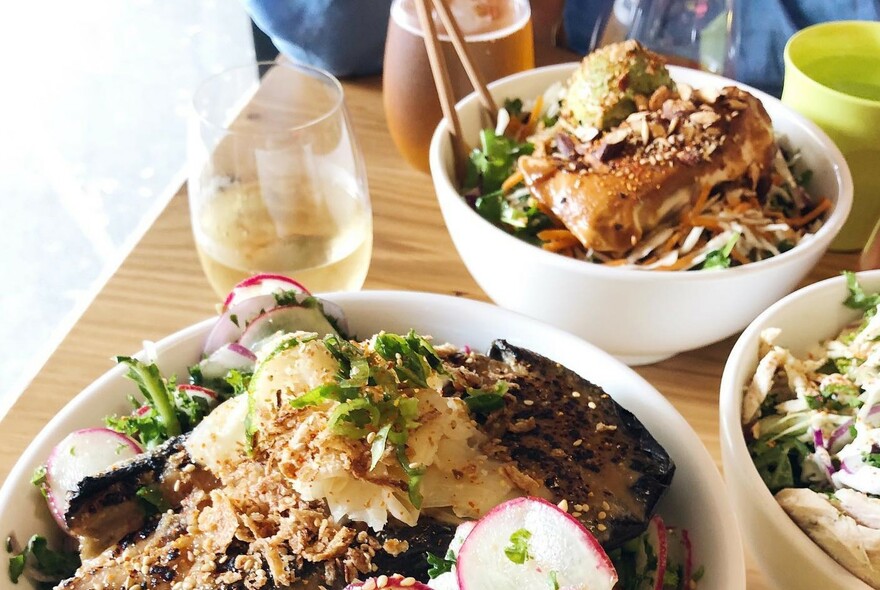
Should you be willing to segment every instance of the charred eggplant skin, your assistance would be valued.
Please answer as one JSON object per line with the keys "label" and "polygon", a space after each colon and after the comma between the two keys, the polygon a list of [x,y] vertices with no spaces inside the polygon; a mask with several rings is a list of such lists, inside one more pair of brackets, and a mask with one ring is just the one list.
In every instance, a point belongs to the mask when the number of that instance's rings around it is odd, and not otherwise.
{"label": "charred eggplant skin", "polygon": [[600,388],[564,366],[529,350],[512,345],[504,340],[495,340],[487,356],[512,368],[510,393],[516,401],[506,404],[503,416],[494,417],[488,427],[534,420],[534,428],[527,430],[497,428],[493,435],[499,438],[521,470],[546,486],[556,501],[565,499],[574,515],[592,532],[606,549],[614,548],[644,531],[657,503],[672,482],[675,466],[667,452],[636,417],[616,402]]}

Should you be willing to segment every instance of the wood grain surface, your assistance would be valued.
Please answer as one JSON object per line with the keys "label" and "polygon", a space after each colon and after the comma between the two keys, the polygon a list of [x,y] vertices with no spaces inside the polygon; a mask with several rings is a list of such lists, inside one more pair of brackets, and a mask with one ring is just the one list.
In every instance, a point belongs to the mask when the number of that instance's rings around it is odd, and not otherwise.
{"label": "wood grain surface", "polygon": [[[143,340],[155,340],[214,314],[216,300],[199,267],[191,234],[186,193],[183,187],[114,275],[0,423],[5,442],[0,449],[0,474],[4,479],[21,452],[52,416],[82,389],[112,366],[111,356],[138,351]],[[486,300],[458,257],[440,215],[429,176],[407,167],[391,143],[382,109],[380,79],[367,79],[345,83],[346,98],[357,137],[365,155],[374,214],[374,253],[365,289],[397,289],[435,292]],[[735,338],[678,356],[658,364],[637,370],[668,397],[698,433],[720,467],[718,424],[718,393],[723,366]],[[853,254],[827,254],[805,283],[837,275],[841,269],[856,267],[857,257]],[[748,572],[749,590],[764,590],[770,586],[751,565]]]}

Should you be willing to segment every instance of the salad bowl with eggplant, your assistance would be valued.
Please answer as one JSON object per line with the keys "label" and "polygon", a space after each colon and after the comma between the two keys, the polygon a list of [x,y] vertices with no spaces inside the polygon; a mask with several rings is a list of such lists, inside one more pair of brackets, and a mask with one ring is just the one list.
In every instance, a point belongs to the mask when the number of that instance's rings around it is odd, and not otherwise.
{"label": "salad bowl with eggplant", "polygon": [[745,588],[742,550],[717,470],[695,434],[662,396],[632,371],[576,337],[494,306],[455,298],[415,293],[373,292],[316,296],[286,277],[263,275],[242,282],[227,298],[220,316],[183,330],[132,356],[117,357],[118,365],[75,398],[43,431],[23,455],[0,491],[0,524],[8,538],[9,576],[0,580],[1,588],[352,588],[507,589],[526,585],[576,589]]}

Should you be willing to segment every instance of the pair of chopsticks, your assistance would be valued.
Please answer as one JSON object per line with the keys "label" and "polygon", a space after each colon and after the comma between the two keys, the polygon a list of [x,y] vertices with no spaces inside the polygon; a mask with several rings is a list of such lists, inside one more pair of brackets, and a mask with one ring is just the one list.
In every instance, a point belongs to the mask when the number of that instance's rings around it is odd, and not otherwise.
{"label": "pair of chopsticks", "polygon": [[444,118],[449,122],[457,176],[461,180],[468,151],[462,135],[461,125],[454,107],[455,99],[444,54],[439,42],[437,30],[430,9],[430,3],[434,6],[468,77],[490,119],[494,124],[498,110],[497,105],[487,89],[484,77],[475,65],[460,28],[449,8],[447,0],[415,0],[416,9],[423,34],[430,65],[440,101]]}

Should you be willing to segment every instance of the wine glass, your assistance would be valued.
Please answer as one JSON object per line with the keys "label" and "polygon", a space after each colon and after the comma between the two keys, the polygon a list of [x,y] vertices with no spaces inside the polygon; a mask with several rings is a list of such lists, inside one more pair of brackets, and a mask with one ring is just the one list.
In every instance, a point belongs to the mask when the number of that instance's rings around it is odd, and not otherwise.
{"label": "wine glass", "polygon": [[241,279],[256,273],[277,273],[289,275],[316,292],[359,289],[365,280],[372,253],[372,214],[363,162],[345,110],[342,87],[334,77],[321,70],[300,64],[265,62],[232,69],[206,80],[196,91],[188,135],[189,163],[188,191],[192,226],[199,258],[208,281],[221,298]]}
{"label": "wine glass", "polygon": [[670,63],[708,71],[729,76],[733,75],[731,67],[734,52],[733,15],[733,0],[641,0],[631,3],[631,24],[626,38],[637,40],[649,49],[665,56]]}
{"label": "wine glass", "polygon": [[[383,97],[386,119],[393,141],[404,158],[415,168],[428,172],[428,149],[434,129],[443,117],[413,0],[396,0],[392,4],[385,50],[383,77]],[[529,0],[446,0],[461,29],[475,63],[487,82],[532,68],[535,64]],[[445,57],[455,98],[460,99],[474,90],[437,15],[433,13],[441,48]]]}

